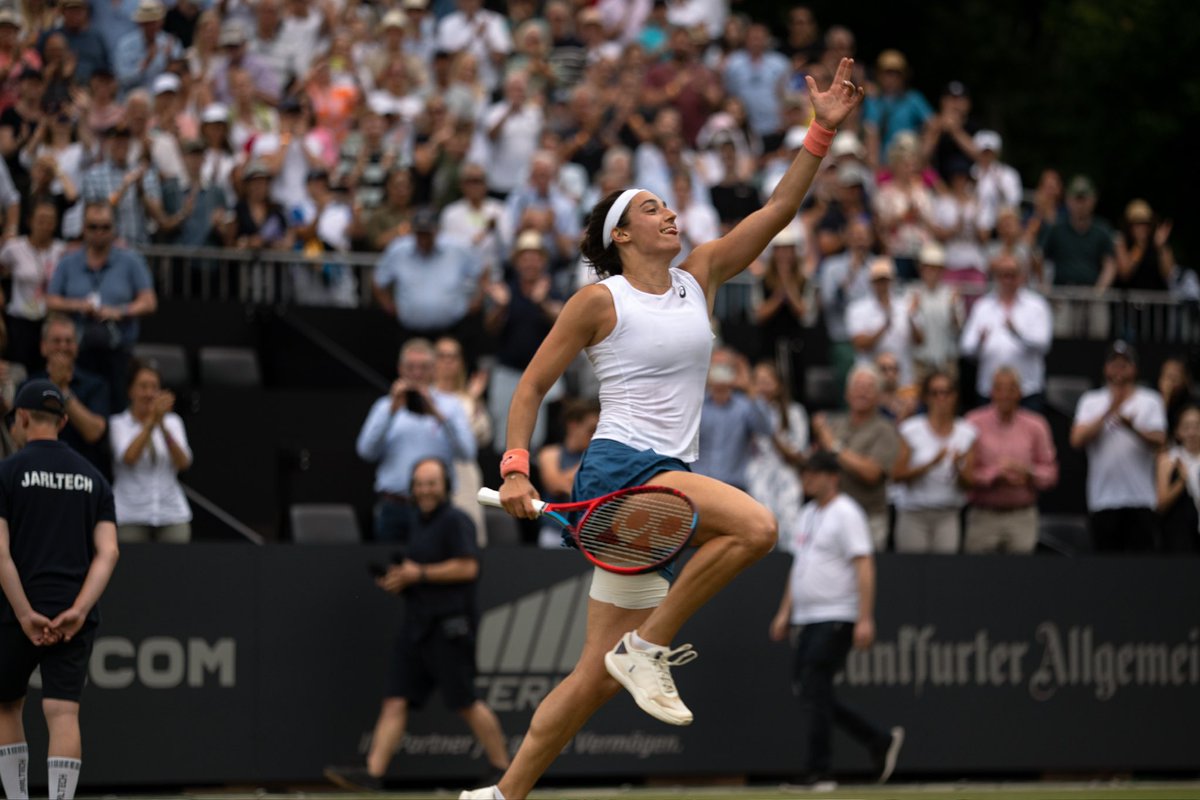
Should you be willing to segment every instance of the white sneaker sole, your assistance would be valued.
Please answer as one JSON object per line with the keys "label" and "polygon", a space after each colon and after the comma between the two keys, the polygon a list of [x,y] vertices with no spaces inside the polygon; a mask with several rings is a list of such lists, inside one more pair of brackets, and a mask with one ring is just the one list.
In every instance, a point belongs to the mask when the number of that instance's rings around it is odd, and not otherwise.
{"label": "white sneaker sole", "polygon": [[692,724],[694,717],[690,714],[684,718],[672,714],[648,698],[642,689],[632,682],[627,675],[615,662],[613,658],[614,654],[610,652],[605,654],[604,662],[608,673],[626,689],[641,709],[654,718],[667,724],[678,726],[686,726]]}

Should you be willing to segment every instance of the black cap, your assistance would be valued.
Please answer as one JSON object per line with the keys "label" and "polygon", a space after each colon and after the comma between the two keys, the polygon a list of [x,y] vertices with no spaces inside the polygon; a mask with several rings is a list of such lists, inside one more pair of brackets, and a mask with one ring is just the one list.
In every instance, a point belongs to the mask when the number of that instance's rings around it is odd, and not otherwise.
{"label": "black cap", "polygon": [[1111,345],[1108,351],[1105,359],[1106,363],[1117,358],[1124,358],[1134,365],[1137,366],[1137,355],[1135,349],[1128,342],[1121,340],[1116,340]]}
{"label": "black cap", "polygon": [[41,70],[31,67],[25,67],[20,73],[18,77],[18,81],[33,80],[44,81],[44,75]]}
{"label": "black cap", "polygon": [[66,414],[66,402],[64,396],[56,385],[47,379],[35,379],[26,382],[18,391],[15,397],[13,405],[15,409],[23,409],[46,412],[61,416]]}
{"label": "black cap", "polygon": [[303,110],[303,106],[299,98],[293,95],[289,95],[282,100],[279,107],[280,113],[297,113]]}
{"label": "black cap", "polygon": [[802,471],[835,473],[840,472],[840,466],[836,455],[828,451],[822,450],[818,450],[806,460],[802,467]]}
{"label": "black cap", "polygon": [[415,232],[432,232],[437,230],[438,224],[438,215],[435,209],[427,207],[419,208],[413,215],[412,222],[412,227]]}

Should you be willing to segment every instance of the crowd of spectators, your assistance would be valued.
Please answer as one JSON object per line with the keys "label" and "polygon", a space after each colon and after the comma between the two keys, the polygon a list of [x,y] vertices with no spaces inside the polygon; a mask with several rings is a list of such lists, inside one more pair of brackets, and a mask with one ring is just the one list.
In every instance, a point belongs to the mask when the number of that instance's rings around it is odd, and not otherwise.
{"label": "crowd of spectators", "polygon": [[[358,273],[332,259],[298,259],[288,274],[299,303],[352,306],[371,296],[405,335],[438,343],[405,352],[416,360],[364,430],[359,453],[383,460],[380,497],[403,500],[411,452],[393,463],[387,417],[415,394],[464,406],[451,440],[439,444],[448,460],[504,447],[505,415],[514,384],[569,294],[593,277],[578,255],[581,220],[595,201],[615,189],[641,185],[677,211],[684,253],[722,234],[764,201],[802,144],[811,116],[804,77],[823,85],[842,56],[856,56],[856,81],[868,88],[864,106],[839,132],[803,209],[749,271],[748,333],[728,313],[739,285],[717,300],[719,333],[740,355],[714,367],[709,442],[724,437],[716,467],[787,515],[781,498],[800,494],[792,468],[812,445],[841,451],[847,492],[861,494],[878,547],[890,542],[888,508],[900,509],[900,540],[942,547],[951,517],[1015,509],[1053,481],[1035,424],[997,398],[1008,391],[1033,415],[1044,407],[1045,357],[1055,328],[1048,286],[1168,290],[1183,280],[1170,245],[1171,226],[1142,199],[1130,200],[1118,231],[1096,216],[1097,187],[1087,175],[1021,174],[1005,160],[1004,132],[987,129],[969,88],[953,75],[921,77],[943,87],[936,98],[922,96],[903,52],[857,53],[853,30],[821,22],[805,5],[789,8],[781,31],[731,11],[729,0],[395,0],[263,0],[95,2],[23,0],[0,11],[0,263],[10,278],[6,382],[20,369],[72,381],[95,372],[98,416],[125,408],[128,361],[140,317],[155,310],[153,282],[135,250],[149,243],[290,251],[380,253],[374,274]],[[839,417],[809,416],[790,397],[803,388],[806,363],[790,345],[817,323],[828,333],[827,362],[850,411]],[[980,465],[991,428],[1017,420],[1029,428],[1029,463]],[[1166,473],[1148,479],[1161,497],[1195,496],[1194,463],[1182,434]],[[71,373],[42,325],[54,311],[72,315],[80,368]],[[1078,444],[1100,460],[1107,431],[1081,402]],[[1106,408],[1145,444],[1155,415],[1121,411],[1114,394]],[[586,365],[578,365],[548,399],[590,394]],[[1185,396],[1166,398],[1172,426],[1190,421]],[[976,426],[956,411],[991,402],[989,423]],[[1006,492],[952,477],[975,473],[1014,489]],[[570,471],[569,447],[552,441],[558,473]],[[977,365],[973,387],[959,383],[960,356]],[[382,525],[399,537],[405,514],[386,513]],[[543,416],[534,444],[553,438]]]}

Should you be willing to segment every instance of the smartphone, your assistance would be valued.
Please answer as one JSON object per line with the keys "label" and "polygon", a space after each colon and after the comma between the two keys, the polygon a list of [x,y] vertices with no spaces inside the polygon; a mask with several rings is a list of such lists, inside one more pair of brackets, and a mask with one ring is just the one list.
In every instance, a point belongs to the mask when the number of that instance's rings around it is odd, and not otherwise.
{"label": "smartphone", "polygon": [[406,394],[406,407],[410,412],[421,415],[429,414],[428,405],[423,395],[417,391],[413,390],[409,390]]}

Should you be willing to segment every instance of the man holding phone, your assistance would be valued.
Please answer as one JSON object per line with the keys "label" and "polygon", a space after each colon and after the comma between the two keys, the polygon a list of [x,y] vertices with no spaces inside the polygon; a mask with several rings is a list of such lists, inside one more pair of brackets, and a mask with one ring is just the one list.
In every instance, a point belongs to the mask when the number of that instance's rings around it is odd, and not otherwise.
{"label": "man holding phone", "polygon": [[433,388],[435,354],[431,342],[417,337],[405,343],[401,350],[399,362],[399,378],[393,383],[389,393],[374,403],[358,436],[357,453],[365,460],[378,463],[376,476],[375,539],[382,541],[405,543],[417,514],[409,491],[413,466],[426,458],[437,458],[449,463],[459,460],[473,460],[476,456],[476,445],[465,409],[456,397]]}

